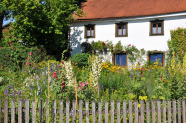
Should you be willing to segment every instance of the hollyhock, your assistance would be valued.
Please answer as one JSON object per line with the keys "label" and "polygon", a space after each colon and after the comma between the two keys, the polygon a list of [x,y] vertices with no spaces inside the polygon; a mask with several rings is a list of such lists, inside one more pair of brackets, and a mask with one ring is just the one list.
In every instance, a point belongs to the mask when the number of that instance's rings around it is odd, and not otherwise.
{"label": "hollyhock", "polygon": [[9,42],[10,45],[12,45],[12,42]]}
{"label": "hollyhock", "polygon": [[86,85],[90,84],[88,83],[90,82],[86,81]]}
{"label": "hollyhock", "polygon": [[62,87],[64,88],[65,87],[65,83],[61,83]]}
{"label": "hollyhock", "polygon": [[53,74],[53,78],[54,78],[58,75],[57,74],[55,71]]}
{"label": "hollyhock", "polygon": [[32,52],[30,52],[30,57],[32,54]]}
{"label": "hollyhock", "polygon": [[78,87],[79,90],[81,90],[81,87]]}

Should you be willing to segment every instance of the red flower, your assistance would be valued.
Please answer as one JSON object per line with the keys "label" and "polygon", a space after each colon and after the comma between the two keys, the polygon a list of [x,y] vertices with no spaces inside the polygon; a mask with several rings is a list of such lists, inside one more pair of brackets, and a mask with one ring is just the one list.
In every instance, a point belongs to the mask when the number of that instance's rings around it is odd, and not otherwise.
{"label": "red flower", "polygon": [[65,83],[61,83],[62,87],[64,88],[65,87]]}
{"label": "red flower", "polygon": [[103,45],[106,43],[102,42]]}
{"label": "red flower", "polygon": [[10,45],[12,45],[12,42],[9,42]]}
{"label": "red flower", "polygon": [[160,74],[160,78],[162,81],[162,76]]}
{"label": "red flower", "polygon": [[64,62],[61,63],[64,64]]}
{"label": "red flower", "polygon": [[127,45],[130,46],[131,46],[131,44]]}
{"label": "red flower", "polygon": [[54,78],[58,75],[57,74],[55,71],[53,74],[53,78]]}
{"label": "red flower", "polygon": [[32,52],[30,52],[30,57],[32,54]]}
{"label": "red flower", "polygon": [[164,78],[163,82],[167,81],[165,80]]}
{"label": "red flower", "polygon": [[59,68],[61,68],[61,65],[59,65]]}
{"label": "red flower", "polygon": [[144,77],[144,75],[141,76]]}
{"label": "red flower", "polygon": [[28,62],[30,59],[28,56],[27,58]]}

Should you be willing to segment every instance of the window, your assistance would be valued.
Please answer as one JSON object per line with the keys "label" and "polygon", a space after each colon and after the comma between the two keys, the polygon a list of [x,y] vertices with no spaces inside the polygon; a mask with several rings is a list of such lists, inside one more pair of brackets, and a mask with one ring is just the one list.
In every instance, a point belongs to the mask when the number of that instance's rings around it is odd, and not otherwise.
{"label": "window", "polygon": [[149,61],[153,62],[153,63],[157,61],[162,65],[160,66],[163,66],[164,58],[163,57],[163,53],[152,53],[154,54],[149,54]]}
{"label": "window", "polygon": [[116,32],[116,37],[127,37],[128,35],[128,28],[127,30],[128,23],[126,22],[119,22],[121,23],[116,23],[116,30],[115,34]]}
{"label": "window", "polygon": [[118,53],[116,54],[115,55],[115,65],[118,64],[116,65],[126,66],[127,64],[127,60],[126,53]]}
{"label": "window", "polygon": [[95,38],[95,25],[89,24],[90,25],[85,25],[85,38]]}
{"label": "window", "polygon": [[163,28],[164,25],[163,20],[153,20],[155,21],[151,21],[150,24],[150,35],[163,35],[164,33],[164,26]]}

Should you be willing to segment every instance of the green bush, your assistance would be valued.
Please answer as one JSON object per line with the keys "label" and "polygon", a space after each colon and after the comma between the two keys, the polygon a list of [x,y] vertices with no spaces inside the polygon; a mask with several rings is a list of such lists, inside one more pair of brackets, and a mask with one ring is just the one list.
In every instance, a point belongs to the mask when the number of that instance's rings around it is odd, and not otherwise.
{"label": "green bush", "polygon": [[49,56],[47,56],[46,50],[42,49],[44,48],[32,47],[30,48],[20,44],[21,45],[13,45],[9,47],[0,47],[0,53],[1,51],[0,58],[0,67],[1,65],[0,72],[2,73],[8,71],[14,71],[14,72],[22,69],[22,68],[27,61],[25,60],[33,61],[33,63],[38,63],[44,60],[51,59],[51,57]]}
{"label": "green bush", "polygon": [[78,67],[82,68],[83,66],[87,66],[88,65],[88,61],[89,55],[88,53],[76,53],[78,54],[74,54],[72,58],[71,59],[71,60],[74,66],[76,63]]}

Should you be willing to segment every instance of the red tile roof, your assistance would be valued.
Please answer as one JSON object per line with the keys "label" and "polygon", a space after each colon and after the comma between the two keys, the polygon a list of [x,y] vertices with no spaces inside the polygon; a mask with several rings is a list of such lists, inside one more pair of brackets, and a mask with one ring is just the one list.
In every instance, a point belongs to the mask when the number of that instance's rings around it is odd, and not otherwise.
{"label": "red tile roof", "polygon": [[87,0],[87,2],[84,2],[81,7],[84,13],[86,13],[86,16],[82,17],[78,17],[74,15],[73,15],[75,19],[78,19],[78,21],[95,20],[113,18],[120,18],[135,17],[144,16],[155,15],[173,13],[182,12],[186,12],[186,0]]}

